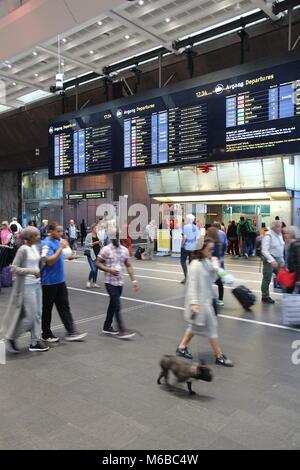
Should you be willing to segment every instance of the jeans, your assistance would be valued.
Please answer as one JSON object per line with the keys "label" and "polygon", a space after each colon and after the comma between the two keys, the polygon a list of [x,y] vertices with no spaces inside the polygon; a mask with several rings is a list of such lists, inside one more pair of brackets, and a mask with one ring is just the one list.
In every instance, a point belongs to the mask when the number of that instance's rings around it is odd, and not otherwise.
{"label": "jeans", "polygon": [[268,263],[267,260],[263,259],[263,278],[261,286],[262,298],[266,298],[270,297],[269,288],[269,286],[271,282],[273,273],[278,274],[278,273],[280,269],[284,264],[283,259],[279,258],[275,258],[278,264],[278,268],[274,269],[271,263]]}
{"label": "jeans", "polygon": [[20,336],[30,330],[31,336],[31,345],[35,346],[40,339],[41,335],[41,328],[42,306],[42,291],[40,282],[37,283],[25,285],[24,290],[23,311],[24,315],[21,319],[17,326],[12,339],[16,339]]}
{"label": "jeans", "polygon": [[92,260],[91,256],[88,256],[87,258],[91,269],[88,280],[93,282],[94,284],[97,282],[98,270],[97,266],[96,265],[96,260]]}
{"label": "jeans", "polygon": [[111,329],[114,316],[115,316],[118,327],[119,332],[125,331],[125,329],[121,314],[121,300],[120,300],[123,290],[123,286],[114,286],[110,284],[105,284],[106,289],[110,297],[110,302],[108,307],[106,319],[104,325],[104,330]]}
{"label": "jeans", "polygon": [[65,282],[59,284],[43,286],[43,300],[42,323],[42,335],[44,339],[49,338],[52,334],[51,329],[51,325],[52,313],[53,305],[55,304],[60,317],[69,335],[75,332],[75,328],[73,319],[71,313],[70,308],[67,288]]}
{"label": "jeans", "polygon": [[243,238],[242,241],[242,254],[250,256],[250,255],[252,251],[252,240],[249,238]]}
{"label": "jeans", "polygon": [[187,278],[187,259],[189,259],[189,264],[190,264],[192,260],[192,256],[193,252],[188,250],[185,250],[183,247],[181,250],[181,256],[180,260],[182,268],[184,273],[185,279]]}

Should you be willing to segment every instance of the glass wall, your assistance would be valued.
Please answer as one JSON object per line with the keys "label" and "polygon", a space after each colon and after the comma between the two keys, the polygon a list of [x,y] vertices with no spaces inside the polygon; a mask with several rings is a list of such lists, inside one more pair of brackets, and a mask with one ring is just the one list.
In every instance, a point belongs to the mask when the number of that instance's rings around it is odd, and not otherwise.
{"label": "glass wall", "polygon": [[56,220],[61,223],[63,215],[62,207],[63,201],[63,180],[48,180],[48,169],[43,169],[35,172],[24,172],[22,175],[22,222],[25,227],[31,220],[38,226],[40,226],[43,219]]}

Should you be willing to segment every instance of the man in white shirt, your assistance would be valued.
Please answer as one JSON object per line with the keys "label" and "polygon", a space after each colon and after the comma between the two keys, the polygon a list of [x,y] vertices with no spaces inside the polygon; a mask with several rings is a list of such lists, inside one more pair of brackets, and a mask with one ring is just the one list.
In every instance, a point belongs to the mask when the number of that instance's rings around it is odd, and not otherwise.
{"label": "man in white shirt", "polygon": [[77,240],[79,231],[73,219],[71,219],[69,223],[69,225],[66,231],[66,235],[67,235],[70,247],[72,249],[73,255],[71,256],[76,257],[77,255]]}
{"label": "man in white shirt", "polygon": [[146,254],[142,254],[142,259],[145,260],[152,260],[153,258],[154,249],[154,245],[156,237],[157,228],[154,220],[150,220],[152,221],[146,226],[147,242],[147,249],[145,253]]}
{"label": "man in white shirt", "polygon": [[263,278],[261,286],[262,296],[262,303],[274,304],[276,302],[270,297],[269,290],[269,286],[272,279],[273,273],[278,274],[279,270],[284,264],[284,241],[282,235],[282,223],[279,221],[274,221],[271,226],[271,230],[263,237],[262,244],[263,266]]}

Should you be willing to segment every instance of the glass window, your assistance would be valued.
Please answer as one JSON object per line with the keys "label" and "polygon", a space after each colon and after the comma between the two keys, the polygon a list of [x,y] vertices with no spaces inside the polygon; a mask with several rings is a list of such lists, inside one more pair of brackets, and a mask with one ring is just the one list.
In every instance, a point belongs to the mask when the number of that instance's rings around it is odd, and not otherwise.
{"label": "glass window", "polygon": [[63,199],[63,180],[48,180],[48,170],[44,169],[35,172],[23,173],[22,178],[22,189],[23,201],[43,201],[48,200]]}

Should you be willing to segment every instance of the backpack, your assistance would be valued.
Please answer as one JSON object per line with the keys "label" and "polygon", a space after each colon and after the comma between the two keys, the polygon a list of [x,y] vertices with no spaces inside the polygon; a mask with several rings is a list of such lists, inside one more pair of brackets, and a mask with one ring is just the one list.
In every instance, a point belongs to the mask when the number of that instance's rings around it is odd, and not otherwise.
{"label": "backpack", "polygon": [[243,237],[246,237],[250,232],[247,222],[243,223],[245,224],[241,224],[240,228],[240,232]]}
{"label": "backpack", "polygon": [[135,255],[134,255],[136,259],[140,260],[142,259],[142,255],[145,251],[145,249],[139,246],[136,251]]}

